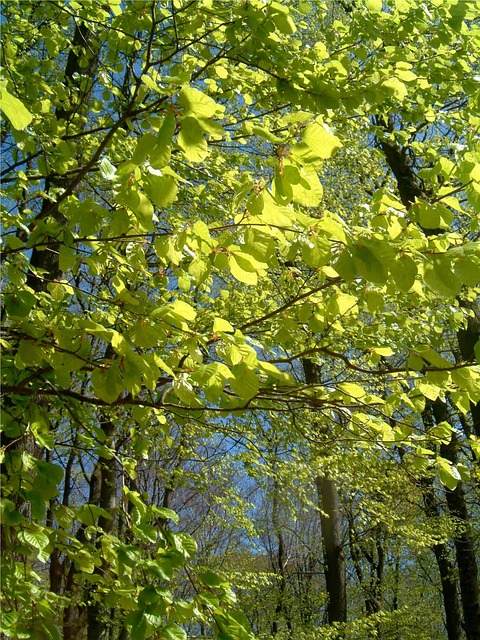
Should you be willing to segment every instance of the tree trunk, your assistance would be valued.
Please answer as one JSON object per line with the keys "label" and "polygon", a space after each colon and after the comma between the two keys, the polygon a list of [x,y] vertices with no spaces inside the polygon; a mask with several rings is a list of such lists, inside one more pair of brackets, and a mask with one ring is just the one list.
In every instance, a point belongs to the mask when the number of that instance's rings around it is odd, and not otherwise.
{"label": "tree trunk", "polygon": [[[457,333],[460,353],[463,360],[469,362],[475,362],[476,360],[474,348],[476,344],[480,339],[480,305],[478,301],[471,302],[460,300],[460,306],[468,309],[474,314],[468,317],[466,328],[460,329]],[[480,401],[476,403],[470,402],[470,407],[472,419],[472,423],[469,430],[472,432],[466,435],[473,434],[480,438]]]}
{"label": "tree trunk", "polygon": [[[353,516],[350,513],[348,518],[349,528],[349,547],[354,569],[363,592],[365,600],[365,610],[367,615],[372,615],[378,612],[382,609],[382,589],[384,566],[384,551],[381,538],[381,527],[376,527],[372,534],[375,538],[370,541],[370,544],[360,544],[355,527]],[[369,637],[377,638],[381,637],[380,623],[376,623],[374,628],[369,631]],[[370,566],[370,576],[366,579],[364,575],[361,556],[363,556]]]}
{"label": "tree trunk", "polygon": [[[76,26],[72,43],[67,59],[64,76],[66,86],[71,90],[71,94],[65,107],[57,107],[55,114],[58,121],[64,120],[67,127],[70,121],[86,101],[91,91],[98,64],[98,48],[95,44],[93,36],[85,23],[81,23]],[[28,272],[28,283],[35,291],[46,290],[48,283],[61,277],[61,272],[59,264],[59,243],[52,237],[48,246],[40,249],[33,247],[30,262],[30,266],[34,268]],[[50,215],[60,223],[62,219],[55,202],[45,197],[38,219],[40,221]],[[65,177],[56,175],[48,175],[45,180],[44,190],[47,194],[57,188],[65,186]],[[80,91],[80,84],[82,80],[88,79],[87,90]],[[37,275],[37,269],[44,271],[44,275]]]}
{"label": "tree trunk", "polygon": [[334,480],[328,477],[318,477],[316,483],[321,517],[322,542],[324,551],[326,588],[328,596],[327,615],[329,624],[336,622],[346,622],[347,616],[346,583],[346,569],[341,534],[340,503],[337,489]]}
{"label": "tree trunk", "polygon": [[278,576],[278,587],[279,591],[275,611],[275,616],[272,625],[272,632],[274,635],[280,631],[279,622],[283,614],[288,631],[290,637],[292,630],[292,624],[289,610],[285,602],[286,590],[287,585],[285,571],[288,559],[286,555],[285,544],[279,510],[279,494],[280,488],[276,479],[274,484],[272,521],[276,537],[277,549],[276,560],[274,568]]}
{"label": "tree trunk", "polygon": [[[110,516],[99,516],[98,525],[102,532],[108,534],[112,532],[114,525],[114,512],[116,508],[117,492],[117,469],[113,458],[106,459],[99,455],[96,468],[99,479],[99,493],[98,506],[105,510]],[[87,640],[102,640],[108,637],[110,625],[107,621],[106,608],[94,598],[94,587],[88,590],[87,607]],[[115,426],[110,420],[103,417],[101,425],[106,437],[106,443],[113,447],[112,437],[115,432]],[[104,567],[95,567],[94,574],[103,575]],[[113,354],[106,353],[105,357],[111,357]]]}
{"label": "tree trunk", "polygon": [[[478,580],[478,573],[474,534],[469,513],[467,507],[463,483],[459,482],[454,490],[445,489],[447,505],[450,514],[458,525],[454,540],[460,583],[460,589],[464,620],[464,626],[467,640],[480,640],[480,592]],[[453,431],[451,441],[447,444],[442,444],[440,450],[442,456],[454,465],[457,461],[457,437]],[[437,424],[444,421],[451,422],[447,405],[438,398],[432,405],[434,418]]]}
{"label": "tree trunk", "polygon": [[[63,614],[63,640],[77,640],[80,632],[84,628],[85,612],[85,608],[77,603],[76,593],[80,590],[76,583],[75,578],[77,572],[73,560],[68,565],[68,569],[66,573],[64,593],[69,597],[69,603],[65,608]],[[90,477],[89,484],[89,495],[88,504],[97,504],[100,493],[100,480],[97,468],[96,466]],[[82,524],[79,528],[75,537],[81,543],[85,542],[85,533],[86,525]]]}
{"label": "tree trunk", "polygon": [[[450,559],[450,555],[448,547],[445,543],[437,543],[432,548],[437,564],[440,577],[445,616],[445,621],[448,640],[461,640],[463,636],[462,627],[462,623],[457,588],[456,570]],[[434,488],[430,480],[426,479],[422,484],[422,490],[423,500],[427,517],[438,519],[440,515],[438,507],[435,500],[435,495]]]}
{"label": "tree trunk", "polygon": [[[316,478],[316,485],[321,516],[321,529],[322,541],[325,563],[325,577],[328,600],[327,607],[327,617],[329,624],[336,622],[347,622],[346,573],[346,568],[342,542],[340,502],[335,482],[330,476],[324,476]],[[302,363],[307,384],[319,383],[322,379],[318,365],[307,359],[303,359]]]}

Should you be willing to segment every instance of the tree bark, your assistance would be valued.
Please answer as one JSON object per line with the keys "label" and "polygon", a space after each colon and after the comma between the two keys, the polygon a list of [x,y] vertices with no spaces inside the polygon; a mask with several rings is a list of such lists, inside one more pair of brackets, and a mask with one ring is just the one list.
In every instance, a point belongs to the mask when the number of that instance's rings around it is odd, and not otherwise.
{"label": "tree bark", "polygon": [[[341,532],[341,523],[340,500],[334,479],[328,476],[316,478],[316,485],[320,510],[322,542],[325,562],[325,577],[328,600],[327,607],[327,617],[329,624],[336,622],[347,622],[346,569]],[[319,383],[321,379],[320,369],[315,363],[307,359],[303,359],[302,363],[307,384]]]}
{"label": "tree bark", "polygon": [[[98,64],[98,48],[88,27],[84,22],[76,25],[71,49],[68,54],[64,75],[66,85],[72,91],[68,103],[61,107],[57,107],[55,113],[57,120],[64,120],[68,127],[69,122],[86,101],[91,91]],[[47,247],[40,249],[33,247],[30,262],[32,268],[28,275],[28,284],[36,291],[46,290],[48,284],[62,276],[59,264],[59,243],[52,236],[51,241]],[[50,215],[61,224],[62,217],[55,202],[44,198],[41,211],[38,217],[39,221]],[[66,179],[62,176],[50,175],[45,178],[44,192],[49,193],[54,189],[64,186]],[[83,91],[79,90],[81,78],[89,78],[88,89]],[[37,269],[44,271],[45,275],[37,275]]]}
{"label": "tree bark", "polygon": [[[444,543],[438,542],[432,548],[436,561],[440,577],[445,616],[445,622],[448,640],[461,640],[463,636],[461,616],[457,588],[456,570],[450,558],[448,546]],[[435,498],[434,486],[427,478],[422,484],[422,493],[426,516],[432,518],[439,518],[440,514]]]}
{"label": "tree bark", "polygon": [[[459,482],[454,490],[445,489],[448,511],[458,525],[454,540],[460,583],[460,590],[464,619],[464,626],[467,640],[480,640],[480,592],[478,580],[478,573],[474,534],[470,516],[468,512],[463,483]],[[442,444],[439,451],[443,457],[453,464],[457,463],[457,448],[458,444],[456,434],[452,433],[451,441],[447,444]],[[433,415],[437,424],[444,421],[451,423],[451,417],[446,404],[438,398],[432,405]]]}
{"label": "tree bark", "polygon": [[272,633],[274,635],[280,631],[279,621],[283,615],[288,631],[290,637],[292,630],[292,623],[290,613],[287,605],[285,601],[287,584],[285,571],[288,560],[286,553],[279,506],[279,493],[280,489],[277,479],[274,480],[273,495],[272,522],[276,538],[276,558],[272,555],[272,564],[278,576],[278,594],[274,617],[272,624]]}
{"label": "tree bark", "polygon": [[[458,330],[457,335],[460,353],[463,360],[467,362],[475,362],[476,360],[474,348],[476,344],[480,339],[480,305],[478,301],[468,302],[460,299],[460,306],[470,310],[473,314],[468,317],[466,327]],[[470,402],[470,409],[472,418],[472,422],[470,426],[470,430],[475,436],[480,437],[480,401],[476,403]],[[466,434],[471,436],[471,433]]]}
{"label": "tree bark", "polygon": [[327,612],[327,617],[329,624],[336,622],[347,622],[346,575],[345,559],[341,535],[340,500],[334,480],[328,477],[318,477],[316,482],[319,504],[321,511],[321,525],[325,564],[325,578],[328,597]]}
{"label": "tree bark", "polygon": [[[113,458],[109,459],[99,456],[94,473],[98,473],[99,486],[98,506],[105,510],[110,517],[101,515],[98,520],[98,526],[104,534],[110,534],[114,527],[114,513],[116,508],[117,494],[117,469]],[[102,640],[108,637],[110,624],[106,621],[108,617],[104,606],[94,598],[94,587],[88,590],[87,605],[87,640]],[[112,421],[102,416],[101,425],[106,437],[106,443],[113,447],[112,437],[115,432],[115,427]],[[95,567],[94,573],[101,576],[104,572],[104,567]],[[105,357],[109,357],[108,352]]]}

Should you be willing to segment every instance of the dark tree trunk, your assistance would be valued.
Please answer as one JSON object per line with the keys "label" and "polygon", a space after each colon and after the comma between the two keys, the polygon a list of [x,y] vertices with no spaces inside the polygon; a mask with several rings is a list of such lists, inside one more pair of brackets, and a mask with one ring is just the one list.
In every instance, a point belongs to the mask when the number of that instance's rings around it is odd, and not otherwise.
{"label": "dark tree trunk", "polygon": [[[328,599],[327,608],[327,617],[329,624],[336,622],[347,622],[346,573],[346,569],[341,532],[341,522],[340,501],[335,482],[332,477],[324,476],[316,479],[316,485],[321,516],[321,527],[322,541],[325,563],[325,576]],[[307,359],[303,359],[302,363],[305,375],[305,379],[308,384],[321,383],[321,375],[318,365]]]}
{"label": "dark tree trunk", "polygon": [[328,598],[327,611],[327,616],[329,624],[336,622],[346,622],[347,616],[346,581],[346,571],[341,532],[340,503],[337,489],[334,481],[327,477],[319,477],[316,481],[321,517],[322,540],[325,560],[325,575]]}
{"label": "dark tree trunk", "polygon": [[285,601],[287,584],[285,571],[288,559],[286,553],[285,544],[279,510],[279,494],[280,488],[276,479],[274,484],[272,520],[276,538],[276,543],[277,551],[274,566],[275,571],[278,576],[278,586],[279,590],[272,627],[272,632],[274,635],[280,631],[279,622],[283,616],[288,630],[288,634],[291,635],[292,629],[292,623],[290,613],[287,605]]}
{"label": "dark tree trunk", "polygon": [[[76,26],[71,48],[68,55],[64,75],[65,83],[70,90],[71,94],[65,107],[57,107],[55,114],[58,120],[64,120],[68,128],[69,122],[87,100],[91,91],[98,64],[98,54],[94,39],[86,24],[81,23]],[[33,247],[30,263],[32,269],[28,275],[28,284],[36,291],[46,290],[48,283],[61,277],[61,272],[59,264],[59,243],[52,236],[48,246],[40,249]],[[60,224],[62,220],[62,216],[59,212],[55,202],[45,197],[42,205],[42,209],[38,217],[38,222],[51,215]],[[55,189],[65,185],[65,177],[56,175],[48,175],[45,180],[44,191],[48,193]],[[80,91],[81,78],[89,80],[86,90]],[[44,275],[37,275],[37,269],[43,270]]]}
{"label": "dark tree trunk", "polygon": [[[437,564],[440,577],[445,615],[445,621],[448,640],[461,640],[463,636],[461,615],[458,597],[457,586],[456,570],[450,558],[448,546],[444,543],[437,543],[432,548]],[[438,519],[440,514],[435,498],[434,486],[427,478],[422,485],[422,491],[426,517]]]}
{"label": "dark tree trunk", "polygon": [[[464,626],[467,640],[480,640],[480,591],[478,581],[478,573],[474,534],[470,516],[468,512],[463,483],[459,482],[454,490],[445,489],[447,505],[450,514],[459,525],[454,539],[460,584],[460,590],[464,619]],[[442,456],[454,465],[457,461],[457,448],[458,444],[456,435],[452,432],[452,438],[449,444],[442,444],[440,450]],[[437,423],[451,421],[447,405],[438,398],[432,405],[434,418]]]}
{"label": "dark tree trunk", "polygon": [[[475,362],[476,360],[474,348],[476,344],[480,339],[480,305],[478,301],[471,302],[460,300],[460,306],[468,309],[474,314],[468,317],[466,328],[460,329],[457,334],[460,353],[463,360],[469,362]],[[470,407],[472,419],[472,424],[468,426],[470,431],[467,435],[473,434],[480,438],[480,402],[475,403],[471,402]]]}
{"label": "dark tree trunk", "polygon": [[[107,534],[111,533],[114,527],[114,513],[116,508],[117,494],[117,469],[113,458],[107,459],[99,455],[95,472],[98,477],[99,488],[98,505],[107,512],[108,516],[99,516],[98,525],[102,532]],[[94,588],[89,590],[87,601],[87,640],[102,640],[108,637],[110,625],[108,621],[109,617],[108,613],[104,606],[94,598]],[[108,444],[113,447],[112,437],[115,432],[115,426],[110,420],[105,418],[100,422]],[[103,567],[95,567],[94,573],[102,576],[104,571]],[[105,357],[112,356],[108,352]]]}
{"label": "dark tree trunk", "polygon": [[[381,539],[381,530],[378,526],[376,531],[372,532],[376,538],[368,547],[359,543],[354,523],[353,516],[349,514],[349,543],[353,566],[358,579],[359,584],[363,591],[365,599],[365,610],[368,616],[379,612],[382,608],[382,589],[384,566],[384,551]],[[362,555],[370,566],[370,576],[366,580],[362,566]],[[378,623],[372,631],[370,637],[381,638],[380,626]]]}
{"label": "dark tree trunk", "polygon": [[[77,604],[75,595],[79,588],[75,580],[77,572],[73,560],[68,561],[70,562],[65,562],[66,570],[65,584],[64,593],[69,596],[70,603],[65,608],[63,614],[63,640],[77,640],[80,632],[84,627],[85,611],[84,607]],[[95,504],[98,500],[100,494],[99,475],[95,467],[89,481],[89,504]],[[83,523],[79,528],[75,536],[77,540],[82,543],[85,541],[85,531],[86,527]]]}

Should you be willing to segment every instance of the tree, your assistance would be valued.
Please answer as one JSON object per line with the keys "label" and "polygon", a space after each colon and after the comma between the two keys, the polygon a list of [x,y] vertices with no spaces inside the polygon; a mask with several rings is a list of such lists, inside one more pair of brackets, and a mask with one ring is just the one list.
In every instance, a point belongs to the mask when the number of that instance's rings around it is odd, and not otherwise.
{"label": "tree", "polygon": [[[199,474],[215,451],[233,451],[229,479],[256,465],[258,425],[283,439],[290,424],[289,450],[271,448],[275,474],[287,452],[299,447],[309,467],[304,476],[319,488],[325,556],[327,619],[345,624],[324,632],[347,634],[350,597],[344,562],[351,562],[361,586],[370,629],[381,629],[375,615],[385,592],[385,555],[393,546],[382,521],[362,542],[361,525],[349,511],[348,491],[327,468],[341,469],[361,453],[378,462],[388,457],[415,496],[428,519],[443,511],[457,527],[427,541],[435,554],[445,595],[449,538],[454,541],[466,638],[480,637],[478,582],[474,571],[476,542],[471,525],[477,506],[466,489],[474,486],[473,458],[478,455],[479,366],[478,287],[480,281],[478,132],[480,95],[478,80],[479,24],[474,2],[315,2],[173,0],[97,3],[73,1],[67,3],[5,2],[2,39],[3,265],[4,270],[2,475],[4,632],[8,637],[93,638],[185,637],[189,633],[239,639],[252,637],[245,616],[234,607],[234,595],[213,552],[195,556],[194,525],[176,516],[214,475]],[[281,615],[289,635],[296,633],[282,520],[282,486],[273,478],[270,540],[276,538],[278,588],[273,633]],[[210,491],[242,522],[235,500],[219,486]],[[194,517],[199,532],[209,519],[203,494]],[[366,562],[377,578],[366,585]]]}

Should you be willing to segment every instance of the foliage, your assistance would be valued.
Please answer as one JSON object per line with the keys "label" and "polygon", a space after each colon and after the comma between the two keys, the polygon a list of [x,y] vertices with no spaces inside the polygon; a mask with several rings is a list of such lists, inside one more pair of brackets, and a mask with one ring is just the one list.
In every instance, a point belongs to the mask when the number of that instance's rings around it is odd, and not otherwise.
{"label": "foliage", "polygon": [[[233,530],[251,526],[248,497],[233,497],[223,486],[241,472],[268,492],[280,478],[301,500],[311,508],[313,500],[305,486],[319,474],[338,473],[347,503],[356,488],[369,498],[367,524],[390,524],[392,537],[406,530],[426,547],[452,534],[434,537],[403,501],[397,514],[385,507],[384,498],[412,485],[420,503],[422,480],[453,490],[471,477],[473,454],[479,455],[478,429],[459,431],[480,399],[479,341],[467,359],[454,351],[453,340],[472,318],[480,280],[479,226],[480,192],[478,53],[480,37],[476,2],[307,2],[183,0],[24,3],[4,2],[1,99],[3,115],[3,418],[2,477],[4,633],[11,637],[69,638],[86,629],[90,639],[101,629],[115,637],[183,639],[190,633],[213,633],[222,640],[252,637],[246,617],[236,609],[234,591],[209,554],[197,556],[191,528],[170,509],[172,493],[187,499],[211,485],[209,451],[227,438],[234,449],[211,492]],[[415,202],[406,202],[386,168],[389,153],[401,145],[405,166],[414,166],[421,184]],[[426,425],[423,417],[436,400],[448,405],[453,419]],[[313,359],[322,369],[317,384],[304,384],[300,363]],[[371,459],[349,478],[353,459]],[[389,479],[382,484],[382,472],[391,467]],[[444,448],[454,443],[455,460]],[[327,627],[317,637],[334,637]]]}

